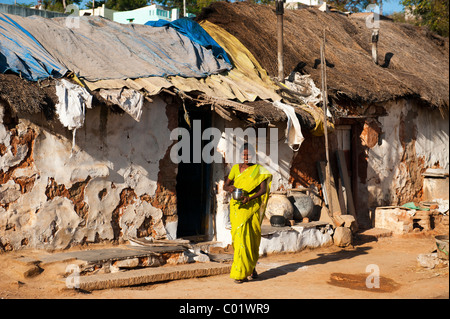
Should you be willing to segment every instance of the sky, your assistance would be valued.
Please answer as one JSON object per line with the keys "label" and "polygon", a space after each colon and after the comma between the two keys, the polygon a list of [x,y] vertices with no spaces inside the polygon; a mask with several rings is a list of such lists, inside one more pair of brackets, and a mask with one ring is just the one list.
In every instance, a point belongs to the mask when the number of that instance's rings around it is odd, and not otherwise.
{"label": "sky", "polygon": [[[391,14],[394,12],[398,12],[403,11],[403,6],[400,5],[400,0],[389,0],[384,2],[383,7],[384,14]],[[38,0],[17,0],[17,2],[21,3],[32,4],[36,4]],[[0,3],[13,4],[14,4],[14,0],[0,0]],[[89,0],[83,0],[83,4],[87,2]],[[84,4],[83,6],[79,9],[83,9]]]}

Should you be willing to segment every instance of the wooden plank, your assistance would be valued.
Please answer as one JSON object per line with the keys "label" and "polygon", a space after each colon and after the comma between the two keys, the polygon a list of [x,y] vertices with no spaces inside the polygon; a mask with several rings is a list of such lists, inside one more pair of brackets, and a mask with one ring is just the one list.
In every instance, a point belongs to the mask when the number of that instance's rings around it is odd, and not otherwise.
{"label": "wooden plank", "polygon": [[346,195],[345,197],[344,190],[345,190],[342,179],[338,174],[336,184],[336,188],[338,195],[339,203],[342,213],[343,214],[347,214]]}
{"label": "wooden plank", "polygon": [[335,222],[334,218],[332,218],[331,214],[327,206],[323,206],[320,213],[319,221],[329,223],[327,224],[331,224],[335,229],[337,227],[337,223]]}
{"label": "wooden plank", "polygon": [[189,246],[190,244],[189,240],[157,240],[151,239],[153,240],[148,240],[144,238],[128,238],[129,241],[132,246],[139,247],[175,247],[182,248],[186,246]]}
{"label": "wooden plank", "polygon": [[337,150],[339,151],[336,151],[337,162],[338,162],[339,173],[343,182],[343,184],[345,188],[347,199],[347,207],[350,214],[355,217],[355,221],[356,219],[356,210],[355,210],[353,197],[351,189],[351,182],[348,173],[347,166],[344,152],[341,150]]}
{"label": "wooden plank", "polygon": [[237,102],[221,98],[213,97],[204,94],[200,94],[198,98],[202,99],[209,102],[210,103],[218,104],[222,107],[226,108],[229,107],[241,112],[252,115],[256,112],[254,112],[254,107]]}
{"label": "wooden plank", "polygon": [[323,29],[323,41],[320,48],[321,60],[321,70],[322,74],[321,78],[322,82],[322,99],[323,115],[324,119],[323,122],[325,143],[326,163],[322,163],[325,167],[325,177],[324,181],[325,189],[327,189],[329,209],[328,213],[332,217],[337,213],[341,213],[341,202],[340,202],[336,192],[336,185],[333,176],[330,163],[329,149],[327,125],[327,109],[328,105],[327,86],[326,60],[325,55],[325,50],[326,40],[325,29]]}
{"label": "wooden plank", "polygon": [[324,163],[322,162],[317,162],[317,167],[319,179],[320,182],[322,187],[323,197],[324,201],[326,206],[329,206],[328,201],[327,188],[326,190],[325,183],[325,172],[321,163]]}
{"label": "wooden plank", "polygon": [[232,121],[231,114],[231,113],[227,111],[219,105],[215,103],[213,107],[215,112],[224,119],[228,121]]}
{"label": "wooden plank", "polygon": [[329,209],[332,216],[336,213],[341,213],[339,214],[345,213],[345,209],[344,212],[341,207],[343,203],[340,202],[337,190],[336,185],[332,172],[331,167],[330,168],[330,172],[329,189],[326,187],[327,183],[326,176],[326,162],[320,161],[318,163],[319,177],[321,181],[324,192],[324,198],[326,196]]}

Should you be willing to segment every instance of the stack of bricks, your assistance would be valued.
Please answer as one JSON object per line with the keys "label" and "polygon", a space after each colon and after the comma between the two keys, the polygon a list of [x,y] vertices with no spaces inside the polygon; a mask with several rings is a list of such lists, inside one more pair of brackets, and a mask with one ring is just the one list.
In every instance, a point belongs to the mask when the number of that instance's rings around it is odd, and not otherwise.
{"label": "stack of bricks", "polygon": [[432,229],[431,224],[430,211],[416,211],[414,215],[411,218],[413,222],[413,230],[416,229],[427,231]]}

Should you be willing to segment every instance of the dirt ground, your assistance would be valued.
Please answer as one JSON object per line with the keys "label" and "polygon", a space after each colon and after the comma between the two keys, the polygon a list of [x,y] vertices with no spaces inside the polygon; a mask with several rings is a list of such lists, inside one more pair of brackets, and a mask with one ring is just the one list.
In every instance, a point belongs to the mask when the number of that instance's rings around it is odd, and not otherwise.
{"label": "dirt ground", "polygon": [[[408,234],[403,236],[386,237],[366,242],[355,242],[355,246],[344,248],[332,246],[292,253],[271,254],[260,258],[257,268],[259,275],[258,279],[241,284],[237,284],[227,275],[173,281],[132,287],[86,292],[77,291],[66,288],[62,277],[66,264],[53,264],[45,267],[41,273],[32,277],[25,278],[24,273],[29,267],[15,261],[18,256],[28,256],[33,257],[43,253],[38,251],[19,251],[0,254],[0,299],[63,299],[67,298],[110,299],[167,299],[344,299],[437,299],[449,299],[449,282],[448,265],[430,269],[419,266],[417,262],[417,255],[430,253],[436,249],[434,236],[424,234]],[[379,274],[379,285],[374,277]],[[373,287],[367,288],[366,282]]]}

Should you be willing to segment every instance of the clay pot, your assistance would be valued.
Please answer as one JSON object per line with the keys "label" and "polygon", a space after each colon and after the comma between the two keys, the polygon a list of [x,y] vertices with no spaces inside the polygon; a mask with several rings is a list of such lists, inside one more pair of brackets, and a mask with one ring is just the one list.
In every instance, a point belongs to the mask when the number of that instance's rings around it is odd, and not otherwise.
{"label": "clay pot", "polygon": [[286,225],[286,221],[284,217],[283,216],[273,215],[272,217],[271,215],[270,222],[271,226],[276,227],[282,227]]}
{"label": "clay pot", "polygon": [[278,191],[270,194],[267,205],[265,213],[266,218],[270,220],[271,216],[283,216],[287,220],[292,220],[293,218],[294,209],[292,204],[288,198],[286,192],[278,192]]}
{"label": "clay pot", "polygon": [[313,199],[309,195],[305,194],[305,190],[295,189],[291,189],[288,193],[288,197],[291,201],[294,209],[293,216],[294,220],[301,220],[304,218],[310,218],[313,212],[314,204]]}

